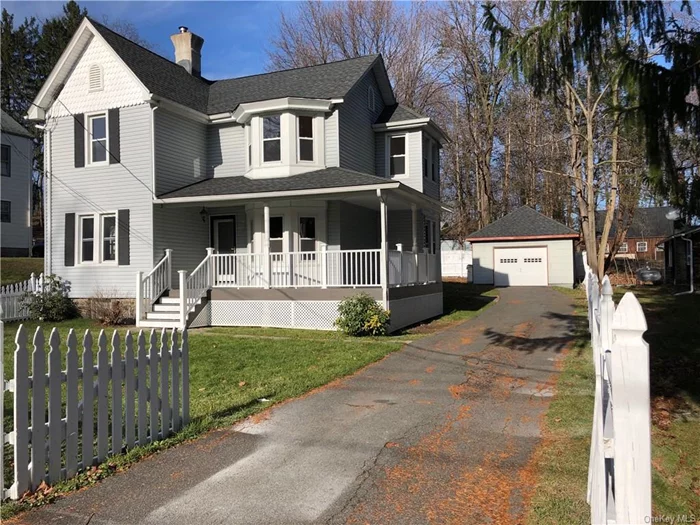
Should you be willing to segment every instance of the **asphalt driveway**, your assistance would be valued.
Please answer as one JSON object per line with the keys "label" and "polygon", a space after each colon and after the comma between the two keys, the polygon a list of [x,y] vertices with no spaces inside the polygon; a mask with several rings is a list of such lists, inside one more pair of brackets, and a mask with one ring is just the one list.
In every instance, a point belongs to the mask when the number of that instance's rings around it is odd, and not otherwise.
{"label": "asphalt driveway", "polygon": [[532,454],[540,440],[540,425],[551,398],[557,373],[557,362],[571,339],[572,303],[566,296],[548,288],[501,289],[500,300],[475,319],[420,340],[350,377],[229,428],[163,452],[102,483],[20,516],[16,522],[38,524],[135,524],[178,524],[439,523],[520,522],[533,484]]}

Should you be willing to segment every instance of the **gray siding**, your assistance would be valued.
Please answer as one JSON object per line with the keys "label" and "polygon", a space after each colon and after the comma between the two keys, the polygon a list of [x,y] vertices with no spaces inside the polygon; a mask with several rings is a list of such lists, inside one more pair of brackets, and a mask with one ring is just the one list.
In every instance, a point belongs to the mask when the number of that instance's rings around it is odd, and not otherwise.
{"label": "gray siding", "polygon": [[338,110],[334,110],[331,114],[327,115],[325,119],[325,165],[328,167],[339,167],[338,134]]}
{"label": "gray siding", "polygon": [[[196,268],[206,255],[206,248],[212,247],[210,220],[202,221],[199,207],[165,207],[155,206],[153,219],[154,223],[154,261],[158,260],[163,256],[165,249],[172,249],[173,265],[173,287],[178,288],[178,270],[184,270],[190,272]],[[237,251],[245,253],[247,248],[246,231],[246,215],[244,207],[228,207],[224,208],[209,208],[210,218],[219,215],[236,215],[236,229]]]}
{"label": "gray siding", "polygon": [[[55,273],[70,282],[72,297],[90,297],[101,291],[121,297],[133,297],[135,293],[135,276],[137,271],[149,272],[153,265],[152,220],[153,209],[151,189],[151,108],[146,104],[120,109],[121,162],[125,165],[115,164],[96,167],[74,168],[74,121],[72,117],[61,117],[54,120],[51,135],[51,169],[55,177],[52,182],[50,198],[51,202],[50,233],[51,267],[47,268],[48,272]],[[92,214],[103,212],[114,212],[120,209],[130,209],[130,264],[123,266],[100,264],[78,264],[72,267],[65,267],[64,262],[65,231],[65,213]],[[128,167],[133,176],[124,167]]]}
{"label": "gray siding", "polygon": [[390,133],[375,133],[375,151],[374,155],[377,175],[388,179],[389,175],[387,168],[388,161],[387,140],[388,135],[394,135],[405,134],[407,138],[407,150],[406,148],[407,159],[408,175],[395,178],[397,180],[418,191],[423,192],[424,188],[424,179],[422,173],[422,135],[420,131],[398,131]]}
{"label": "gray siding", "polygon": [[245,135],[243,126],[237,124],[211,125],[207,131],[207,142],[208,162],[207,177],[215,177],[240,176],[245,174],[246,166]]}
{"label": "gray siding", "polygon": [[346,250],[369,249],[375,249],[380,247],[380,223],[379,212],[368,208],[344,202],[341,202],[340,227],[341,249]]}
{"label": "gray siding", "polygon": [[9,201],[11,205],[11,223],[1,223],[2,251],[10,255],[28,255],[32,244],[32,236],[30,215],[31,201],[31,167],[32,149],[32,141],[24,137],[2,133],[2,144],[10,147],[10,177],[0,177],[0,196],[3,201]]}
{"label": "gray siding", "polygon": [[[383,109],[384,105],[376,81],[374,74],[371,70],[361,79],[344,99],[343,103],[339,106],[340,167],[371,174],[375,174],[375,164],[374,159],[375,141],[374,132],[372,126]],[[368,108],[368,86],[373,86],[375,90],[375,111],[371,112]]]}
{"label": "gray siding", "polygon": [[206,125],[196,122],[160,108],[155,111],[155,139],[156,193],[159,195],[202,180],[207,177]]}
{"label": "gray siding", "polygon": [[328,250],[339,250],[341,247],[341,201],[334,200],[332,201],[328,201],[327,206],[327,246]]}

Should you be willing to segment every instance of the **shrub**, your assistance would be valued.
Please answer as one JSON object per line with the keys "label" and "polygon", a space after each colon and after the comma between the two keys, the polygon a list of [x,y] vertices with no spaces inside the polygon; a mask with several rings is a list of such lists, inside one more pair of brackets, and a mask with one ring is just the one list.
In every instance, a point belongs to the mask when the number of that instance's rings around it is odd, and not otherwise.
{"label": "shrub", "polygon": [[339,328],[343,333],[353,336],[359,336],[372,335],[387,335],[390,318],[390,312],[386,310],[373,298],[364,292],[360,294],[343,299],[339,305],[338,309],[340,316],[335,322],[335,326]]}
{"label": "shrub", "polygon": [[52,274],[44,277],[42,292],[38,293],[32,292],[26,292],[23,298],[23,301],[29,312],[31,318],[43,321],[56,322],[76,317],[78,312],[75,304],[68,296],[70,289],[70,285],[58,276]]}
{"label": "shrub", "polygon": [[97,320],[103,325],[119,325],[134,322],[133,301],[129,300],[120,299],[116,290],[108,290],[98,289],[93,297],[87,299],[81,307],[83,315]]}

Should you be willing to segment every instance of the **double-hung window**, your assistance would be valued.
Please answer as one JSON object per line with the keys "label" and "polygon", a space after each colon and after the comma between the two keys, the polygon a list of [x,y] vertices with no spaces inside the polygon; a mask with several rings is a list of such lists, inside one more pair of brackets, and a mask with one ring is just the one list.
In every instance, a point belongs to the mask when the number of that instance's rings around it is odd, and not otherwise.
{"label": "double-hung window", "polygon": [[116,261],[117,249],[117,219],[115,214],[106,214],[101,216],[101,227],[102,249],[101,258],[102,262]]}
{"label": "double-hung window", "polygon": [[0,203],[1,207],[0,212],[0,222],[7,223],[11,223],[11,201],[3,200]]}
{"label": "double-hung window", "polygon": [[97,164],[108,162],[107,141],[107,115],[103,113],[88,116],[87,122],[88,144],[88,164]]}
{"label": "double-hung window", "polygon": [[284,224],[283,216],[275,216],[269,218],[270,253],[279,253],[283,252]]}
{"label": "double-hung window", "polygon": [[309,116],[298,116],[298,141],[299,161],[305,161],[314,162],[314,149],[313,126],[313,117]]}
{"label": "double-hung window", "polygon": [[280,115],[263,117],[263,162],[277,162],[281,160],[281,119]]}
{"label": "double-hung window", "polygon": [[648,248],[647,242],[641,241],[636,243],[636,250],[638,253],[642,253],[647,252]]}
{"label": "double-hung window", "polygon": [[89,263],[94,262],[95,221],[93,214],[89,216],[81,216],[79,223],[79,237],[80,241],[79,248],[79,259],[81,263]]}
{"label": "double-hung window", "polygon": [[303,259],[306,260],[315,259],[316,243],[315,221],[315,217],[300,217],[299,230],[299,249],[303,252],[313,252],[308,255],[304,255]]}
{"label": "double-hung window", "polygon": [[628,245],[626,242],[622,242],[624,243],[621,243],[618,249],[618,253],[627,253],[628,251]]}
{"label": "double-hung window", "polygon": [[389,138],[389,169],[391,177],[406,175],[406,135],[401,135],[399,136],[394,136]]}
{"label": "double-hung window", "polygon": [[11,169],[11,153],[10,146],[6,145],[2,145],[1,150],[1,175],[5,177],[11,177],[10,167]]}

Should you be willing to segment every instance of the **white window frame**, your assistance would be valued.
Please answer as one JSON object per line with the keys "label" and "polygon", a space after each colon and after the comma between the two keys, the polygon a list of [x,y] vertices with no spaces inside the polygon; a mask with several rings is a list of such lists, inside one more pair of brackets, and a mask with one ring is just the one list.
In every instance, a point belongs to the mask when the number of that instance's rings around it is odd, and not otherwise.
{"label": "white window frame", "polygon": [[[81,214],[77,215],[76,228],[76,257],[79,265],[95,265],[118,266],[119,250],[119,240],[120,236],[119,231],[118,214],[115,210],[103,213],[87,214]],[[104,236],[104,219],[107,217],[115,217],[115,260],[104,260],[104,252],[103,248]],[[93,261],[83,261],[83,219],[93,219]]]}
{"label": "white window frame", "polygon": [[617,253],[624,254],[628,253],[628,243],[626,242],[622,242],[624,243],[621,243],[618,249]]}
{"label": "white window frame", "polygon": [[[408,178],[409,176],[408,144],[408,133],[400,133],[398,134],[387,134],[386,139],[386,170],[387,178],[395,179]],[[404,157],[404,174],[391,175],[391,141],[395,138],[404,138],[404,153],[402,156]],[[397,155],[396,157],[400,157],[402,155]]]}
{"label": "white window frame", "polygon": [[[103,264],[118,264],[119,244],[119,232],[118,217],[116,212],[113,213],[105,213],[99,215],[99,239],[100,245],[99,249],[100,257],[99,261]],[[105,260],[104,248],[105,234],[105,230],[104,223],[106,218],[113,217],[115,224],[115,233],[114,237],[115,251],[115,255],[114,260]]]}
{"label": "white window frame", "polygon": [[[85,124],[86,129],[85,133],[86,155],[86,166],[104,166],[109,164],[110,157],[109,144],[109,121],[108,112],[102,111],[101,112],[89,113],[85,115]],[[92,157],[92,144],[94,140],[92,133],[92,120],[102,117],[105,119],[105,147],[106,155],[104,161],[93,162]],[[104,140],[102,139],[95,139],[98,140]]]}
{"label": "white window frame", "polygon": [[253,151],[252,130],[251,123],[245,124],[246,148],[246,155],[247,167],[250,168],[253,166]]}
{"label": "white window frame", "polygon": [[[282,113],[264,115],[260,117],[260,157],[261,165],[275,165],[282,164],[283,160],[283,146],[282,148],[283,130],[284,125]],[[276,117],[280,119],[279,137],[266,139],[264,136],[264,123],[266,118],[270,118],[272,117]],[[274,140],[279,141],[280,149],[280,159],[267,161],[265,159],[265,142],[272,141]]]}
{"label": "white window frame", "polygon": [[[636,244],[636,252],[639,253],[646,253],[648,250],[648,243],[645,241],[637,241]],[[643,249],[640,248],[640,245],[643,245]]]}
{"label": "white window frame", "polygon": [[[295,119],[296,123],[297,152],[297,163],[302,164],[315,164],[317,155],[316,150],[315,123],[316,125],[315,117],[310,115],[297,115]],[[300,137],[300,127],[299,122],[300,118],[311,118],[311,129],[312,137]],[[301,140],[311,141],[312,149],[312,160],[301,160]]]}

